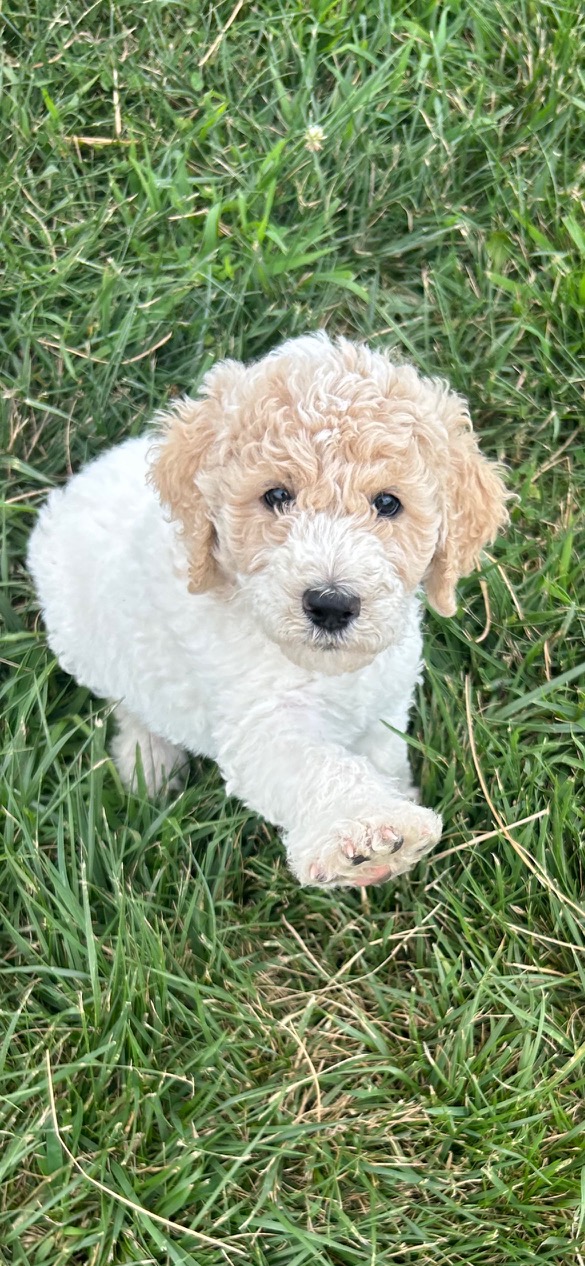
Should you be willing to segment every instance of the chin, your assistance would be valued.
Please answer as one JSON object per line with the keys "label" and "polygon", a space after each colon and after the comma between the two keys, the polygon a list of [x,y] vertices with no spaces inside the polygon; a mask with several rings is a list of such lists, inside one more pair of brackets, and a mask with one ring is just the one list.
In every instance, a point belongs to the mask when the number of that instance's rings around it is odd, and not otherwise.
{"label": "chin", "polygon": [[279,640],[276,644],[288,660],[301,669],[324,676],[336,676],[355,672],[369,665],[384,648],[381,644],[373,648],[362,648],[349,646],[339,643],[320,644]]}

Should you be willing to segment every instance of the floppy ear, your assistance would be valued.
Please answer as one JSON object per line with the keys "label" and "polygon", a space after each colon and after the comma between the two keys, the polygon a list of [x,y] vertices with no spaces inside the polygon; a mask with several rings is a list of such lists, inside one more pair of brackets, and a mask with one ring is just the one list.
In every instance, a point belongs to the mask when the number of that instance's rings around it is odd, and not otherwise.
{"label": "floppy ear", "polygon": [[238,363],[228,361],[220,364],[210,371],[202,385],[204,399],[194,400],[186,397],[174,403],[169,410],[158,415],[156,420],[163,429],[152,450],[149,479],[156,489],[163,505],[169,509],[171,518],[180,523],[189,559],[189,588],[191,592],[202,592],[217,586],[222,580],[222,573],[214,555],[216,536],[209,505],[202,489],[209,481],[208,477],[214,462],[213,452],[225,428],[225,411],[229,402],[229,388],[235,386],[244,370]]}
{"label": "floppy ear", "polygon": [[487,459],[480,453],[465,401],[451,393],[442,396],[442,419],[448,434],[447,464],[443,474],[445,493],[444,521],[438,546],[425,578],[425,585],[429,602],[443,616],[452,616],[457,609],[456,586],[459,579],[469,573],[477,562],[481,549],[492,540],[508,520],[506,505],[507,493],[497,465]]}

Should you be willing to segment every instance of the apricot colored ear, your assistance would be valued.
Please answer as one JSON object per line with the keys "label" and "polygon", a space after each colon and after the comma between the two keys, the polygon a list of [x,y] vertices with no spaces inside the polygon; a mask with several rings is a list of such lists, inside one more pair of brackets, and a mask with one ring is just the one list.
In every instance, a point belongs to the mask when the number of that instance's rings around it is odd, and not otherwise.
{"label": "apricot colored ear", "polygon": [[201,488],[202,476],[207,477],[214,463],[214,452],[218,441],[226,431],[225,420],[226,408],[235,401],[245,372],[244,366],[234,361],[222,361],[212,368],[203,380],[200,399],[182,398],[156,419],[162,429],[153,446],[149,479],[156,489],[162,503],[170,512],[171,518],[179,522],[189,557],[189,587],[192,592],[203,592],[216,586],[222,581],[222,573],[214,554],[216,536],[210,509]]}
{"label": "apricot colored ear", "polygon": [[507,493],[497,465],[484,457],[479,450],[465,401],[450,392],[444,400],[443,419],[447,427],[449,442],[444,521],[439,544],[424,581],[429,602],[441,615],[452,616],[457,608],[456,587],[458,580],[472,570],[483,547],[494,539],[498,531],[509,520],[506,507]]}
{"label": "apricot colored ear", "polygon": [[204,467],[215,438],[213,420],[209,415],[209,402],[183,398],[158,418],[165,430],[154,446],[149,479],[155,487],[162,503],[170,512],[171,518],[180,523],[189,558],[189,589],[193,592],[201,592],[216,586],[220,578],[218,567],[213,555],[215,533],[205,500],[198,486],[198,477]]}

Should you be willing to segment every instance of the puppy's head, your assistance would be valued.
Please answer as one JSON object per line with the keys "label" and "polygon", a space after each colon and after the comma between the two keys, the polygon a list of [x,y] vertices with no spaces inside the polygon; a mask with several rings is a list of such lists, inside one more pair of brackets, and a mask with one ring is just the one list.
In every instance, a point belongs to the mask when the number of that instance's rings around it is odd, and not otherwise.
{"label": "puppy's head", "polygon": [[381,649],[400,638],[412,594],[423,584],[432,605],[444,616],[456,612],[456,581],[472,569],[482,548],[506,521],[506,493],[497,468],[480,454],[465,402],[440,382],[422,378],[410,365],[394,365],[385,354],[320,334],[293,339],[248,368],[232,360],[218,364],[205,376],[200,399],[179,401],[161,420],[164,429],[154,449],[152,479],[164,504],[181,527],[189,559],[191,590],[196,593],[216,587],[245,594],[260,626],[294,662],[327,674],[351,671],[370,661]]}

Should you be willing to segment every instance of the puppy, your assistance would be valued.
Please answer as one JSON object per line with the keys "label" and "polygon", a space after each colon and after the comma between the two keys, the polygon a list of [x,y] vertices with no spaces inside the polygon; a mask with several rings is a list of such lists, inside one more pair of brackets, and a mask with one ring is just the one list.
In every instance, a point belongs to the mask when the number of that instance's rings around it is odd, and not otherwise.
{"label": "puppy", "polygon": [[439,381],[422,378],[412,366],[393,363],[388,355],[321,333],[290,340],[253,365],[224,360],[207,373],[197,399],[184,398],[156,417],[157,431],[109,450],[49,497],[31,537],[29,558],[52,648],[63,668],[98,695],[117,700],[118,731],[112,755],[127,786],[134,780],[137,748],[149,793],[175,781],[188,752],[216,759],[228,791],[282,830],[290,867],[302,884],[332,887],[377,884],[409,870],[440,838],[441,818],[418,804],[402,737],[421,667],[420,589],[442,616],[456,613],[456,581],[472,569],[482,548],[506,521],[506,494],[498,469],[479,453],[465,402]]}

